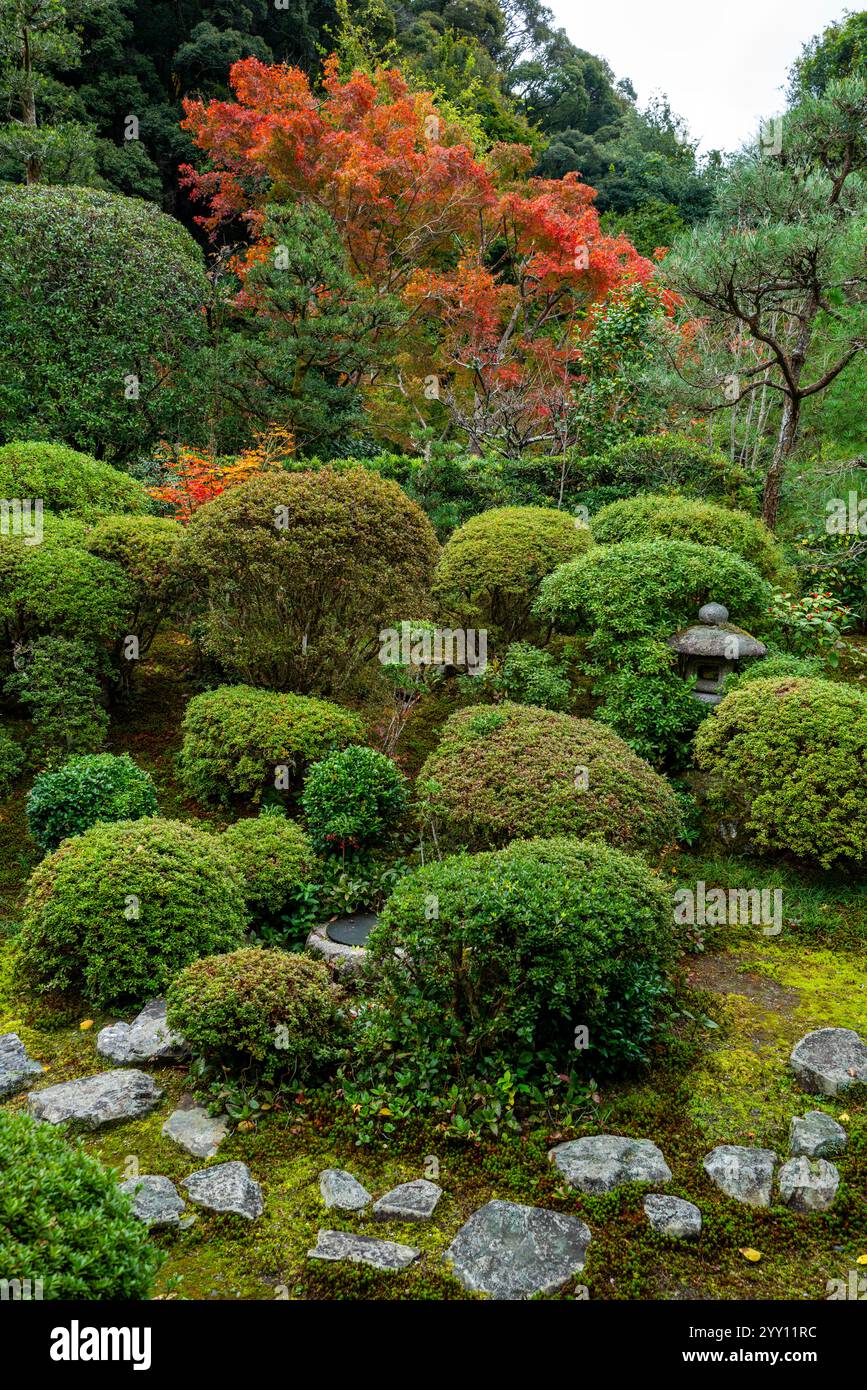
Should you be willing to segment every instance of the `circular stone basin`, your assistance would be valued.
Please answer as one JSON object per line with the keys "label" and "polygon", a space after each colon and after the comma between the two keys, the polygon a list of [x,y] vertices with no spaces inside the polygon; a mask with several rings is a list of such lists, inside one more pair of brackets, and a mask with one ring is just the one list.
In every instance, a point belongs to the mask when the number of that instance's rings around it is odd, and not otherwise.
{"label": "circular stone basin", "polygon": [[329,939],[337,944],[347,946],[364,946],[371,931],[378,921],[378,916],[373,913],[362,913],[342,918],[326,925],[326,934]]}

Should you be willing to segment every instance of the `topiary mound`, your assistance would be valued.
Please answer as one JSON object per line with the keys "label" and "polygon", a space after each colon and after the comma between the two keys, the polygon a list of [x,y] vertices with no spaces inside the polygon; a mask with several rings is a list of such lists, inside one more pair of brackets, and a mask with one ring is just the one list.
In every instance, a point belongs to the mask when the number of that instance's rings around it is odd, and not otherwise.
{"label": "topiary mound", "polygon": [[131,1199],[119,1191],[116,1173],[103,1166],[51,1125],[37,1122],[25,1114],[0,1111],[0,1273],[4,1279],[30,1281],[30,1297],[57,1300],[134,1300],[151,1298],[154,1278],[163,1258],[148,1236],[147,1228],[132,1212]]}
{"label": "topiary mound", "polygon": [[575,1028],[587,1027],[592,1074],[644,1060],[654,1036],[659,1004],[675,954],[670,894],[644,862],[607,846],[564,837],[516,842],[500,852],[453,855],[415,871],[399,881],[368,941],[374,996],[400,1027],[401,1048],[424,1054],[426,1076],[433,1060],[484,1062],[494,1057],[513,1064],[522,1053],[561,1067],[575,1065]]}
{"label": "topiary mound", "polygon": [[314,843],[319,850],[366,847],[382,839],[405,814],[408,804],[408,782],[394,762],[384,754],[368,747],[355,746],[333,752],[309,769],[301,801]]}
{"label": "topiary mound", "polygon": [[300,826],[280,813],[264,812],[257,817],[244,818],[229,826],[222,836],[222,843],[229,852],[242,878],[245,900],[249,913],[254,920],[267,919],[278,915],[289,907],[315,875],[317,860],[309,839]]}
{"label": "topiary mound", "polygon": [[726,676],[722,689],[726,695],[741,685],[755,680],[772,679],[784,677],[822,678],[825,670],[824,662],[818,657],[800,657],[786,652],[775,652],[762,659],[752,661],[741,669],[732,671]]}
{"label": "topiary mound", "polygon": [[193,697],[188,704],[183,723],[183,743],[178,759],[179,774],[186,793],[200,801],[229,804],[235,796],[258,802],[266,788],[288,790],[299,787],[306,768],[332,750],[363,740],[364,726],[360,716],[327,700],[256,689],[242,685],[220,687]]}
{"label": "topiary mound", "polygon": [[492,709],[463,709],[448,718],[439,745],[425,762],[419,777],[422,815],[439,843],[445,847],[490,848],[514,839],[565,834],[607,841],[624,849],[655,853],[679,834],[680,818],[673,788],[608,728],[596,722],[530,706],[503,703]]}
{"label": "topiary mound", "polygon": [[696,763],[710,774],[709,803],[729,819],[739,819],[760,851],[783,851],[828,867],[834,864],[861,864],[867,857],[867,696],[858,689],[823,679],[784,678],[750,680],[725,697],[696,735]]}
{"label": "topiary mound", "polygon": [[447,541],[437,565],[432,594],[439,611],[450,622],[485,630],[491,629],[497,638],[507,640],[529,636],[537,629],[530,613],[542,579],[561,564],[583,553],[593,542],[588,528],[565,512],[543,507],[503,507],[485,511],[462,524]]}
{"label": "topiary mound", "polygon": [[35,781],[26,803],[28,826],[31,836],[44,852],[52,850],[65,838],[81,833],[97,822],[128,821],[156,815],[158,810],[156,790],[150,774],[137,766],[128,754],[117,756],[108,753],[69,758],[57,771],[45,771]]}
{"label": "topiary mound", "polygon": [[142,484],[108,464],[62,444],[54,444],[38,441],[19,441],[0,446],[0,497],[41,499],[44,510],[56,514],[70,514],[89,522],[100,516],[116,513],[147,513],[151,507],[151,500]]}
{"label": "topiary mound", "polygon": [[229,854],[217,837],[180,822],[156,818],[97,825],[65,842],[37,867],[29,882],[20,941],[19,969],[26,983],[39,993],[71,993],[100,1006],[129,1001],[140,1003],[160,994],[183,966],[200,956],[232,949],[242,942],[247,919],[240,877]]}
{"label": "topiary mound", "polygon": [[86,551],[81,544],[82,535],[78,523],[47,517],[43,542],[31,546],[19,536],[0,534],[0,633],[7,648],[26,643],[42,635],[83,640],[94,646],[111,647],[121,635],[129,633],[134,607],[134,588],[119,566]]}
{"label": "topiary mound", "polygon": [[220,1064],[233,1073],[253,1067],[257,1074],[270,1081],[284,1071],[300,1076],[334,1055],[335,1016],[327,967],[302,955],[275,950],[249,948],[198,960],[182,971],[167,992],[167,1016],[170,1029],[181,1031],[194,1054]]}
{"label": "topiary mound", "polygon": [[603,508],[592,518],[591,527],[594,539],[601,544],[660,539],[671,539],[716,546],[733,553],[755,566],[762,576],[772,582],[783,582],[785,567],[781,551],[768,527],[759,519],[746,512],[704,500],[674,495],[645,494],[617,502]]}
{"label": "topiary mound", "polygon": [[744,469],[732,463],[721,451],[683,435],[660,433],[633,437],[623,441],[604,454],[592,456],[579,461],[575,468],[578,478],[572,480],[571,489],[577,494],[579,482],[584,484],[582,492],[591,510],[640,493],[670,491],[714,499],[735,507],[754,508],[757,502],[757,490]]}
{"label": "topiary mound", "polygon": [[139,640],[139,655],[144,655],[161,624],[178,606],[183,594],[181,559],[184,529],[177,521],[157,516],[109,516],[98,521],[87,536],[86,547],[89,552],[118,566],[123,572],[132,588],[133,602],[130,631]]}

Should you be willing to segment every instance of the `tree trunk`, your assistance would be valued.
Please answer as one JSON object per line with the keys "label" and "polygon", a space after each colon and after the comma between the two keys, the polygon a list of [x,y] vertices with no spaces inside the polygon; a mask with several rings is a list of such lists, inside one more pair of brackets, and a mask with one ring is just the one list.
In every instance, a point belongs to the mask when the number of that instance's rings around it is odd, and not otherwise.
{"label": "tree trunk", "polygon": [[780,503],[783,479],[787,460],[793,449],[797,436],[801,405],[801,397],[786,395],[780,428],[772,462],[768,470],[764,485],[762,511],[763,520],[771,529],[775,527]]}

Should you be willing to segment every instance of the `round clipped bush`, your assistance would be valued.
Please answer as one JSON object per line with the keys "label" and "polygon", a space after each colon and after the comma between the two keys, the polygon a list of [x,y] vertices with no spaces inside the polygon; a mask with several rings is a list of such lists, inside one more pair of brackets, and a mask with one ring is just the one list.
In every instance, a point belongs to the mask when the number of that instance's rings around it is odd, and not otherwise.
{"label": "round clipped bush", "polygon": [[182,596],[183,586],[180,570],[180,559],[184,530],[179,523],[168,518],[149,516],[110,516],[99,520],[87,536],[86,546],[89,552],[118,566],[124,573],[132,588],[134,603],[130,631],[138,637],[141,655],[147,650],[160,625],[177,606]]}
{"label": "round clipped bush", "polygon": [[[3,1278],[22,1282],[21,1296],[49,1300],[140,1300],[151,1298],[154,1278],[164,1257],[150,1239],[144,1223],[133,1215],[131,1198],[119,1191],[116,1173],[85,1153],[78,1141],[71,1141],[51,1125],[35,1121],[25,1114],[0,1111],[0,1272]],[[29,1293],[23,1292],[29,1280]]]}
{"label": "round clipped bush", "polygon": [[438,1053],[465,1059],[501,1057],[508,1063],[524,1052],[573,1066],[576,1021],[589,1028],[589,1057],[594,1073],[643,1060],[654,1035],[658,1007],[675,955],[671,902],[668,891],[643,861],[608,846],[569,838],[520,840],[498,852],[453,855],[408,874],[394,888],[368,941],[375,995],[400,1026],[403,1039],[411,1023],[413,1044],[428,1057]]}
{"label": "round clipped bush", "polygon": [[785,652],[775,652],[759,660],[752,661],[741,669],[731,671],[726,677],[723,684],[723,693],[727,694],[741,685],[758,679],[763,680],[785,677],[821,678],[825,670],[824,662],[818,657],[801,657]]}
{"label": "round clipped bush", "polygon": [[717,546],[733,553],[752,564],[770,582],[781,582],[785,569],[782,553],[769,528],[759,519],[746,512],[704,500],[674,495],[645,494],[617,502],[601,509],[592,519],[591,526],[594,539],[602,544],[661,539],[672,539]]}
{"label": "round clipped bush", "polygon": [[41,635],[85,640],[95,646],[109,646],[122,634],[129,632],[134,608],[133,586],[118,565],[88,552],[77,542],[75,522],[70,529],[61,518],[60,527],[46,527],[43,543],[30,546],[18,536],[0,534],[0,627],[7,647],[31,641]]}
{"label": "round clipped bush", "polygon": [[8,797],[24,766],[25,758],[23,749],[0,728],[0,801]]}
{"label": "round clipped bush", "polygon": [[39,993],[69,993],[100,1006],[126,1001],[143,1002],[161,994],[182,967],[202,955],[231,950],[242,942],[247,920],[240,877],[230,856],[217,837],[183,823],[156,818],[96,825],[63,843],[34,870],[29,883],[20,942],[19,968],[26,982]]}
{"label": "round clipped bush", "polygon": [[710,775],[709,803],[731,820],[740,820],[757,849],[768,852],[783,851],[822,865],[862,863],[867,857],[867,695],[858,689],[823,679],[783,678],[750,680],[726,696],[696,735],[696,763]]}
{"label": "round clipped bush", "polygon": [[251,917],[258,920],[278,915],[296,899],[303,888],[314,877],[317,861],[309,839],[298,824],[281,814],[263,813],[258,816],[239,820],[227,828],[222,839],[242,877],[245,900]]}
{"label": "round clipped bush", "polygon": [[236,797],[258,802],[266,789],[298,790],[306,768],[332,750],[363,739],[365,727],[360,716],[328,700],[256,689],[242,685],[219,687],[190,699],[183,723],[183,744],[178,759],[179,774],[187,794],[201,801],[228,804]]}
{"label": "round clipped bush", "polygon": [[601,505],[641,493],[670,491],[718,500],[735,507],[754,508],[757,501],[757,492],[747,473],[720,451],[683,435],[661,433],[653,435],[638,436],[623,441],[604,454],[585,458],[576,466],[580,480],[586,483],[587,493]]}
{"label": "round clipped bush", "polygon": [[426,761],[418,778],[422,814],[441,846],[480,849],[496,847],[514,839],[565,834],[603,840],[627,850],[655,853],[678,836],[680,820],[675,794],[670,786],[605,725],[548,710],[505,702],[490,710],[462,709],[451,716],[444,725],[440,743]]}
{"label": "round clipped bush", "polygon": [[0,497],[41,499],[44,510],[54,514],[70,514],[88,521],[112,513],[145,513],[150,510],[150,499],[142,484],[107,463],[62,444],[52,444],[39,441],[15,441],[0,448]]}
{"label": "round clipped bush", "polygon": [[335,1014],[326,966],[299,954],[259,948],[248,948],[195,961],[182,971],[167,992],[168,1027],[181,1032],[194,1053],[224,1066],[234,1073],[251,1068],[267,1080],[286,1072],[302,1075],[331,1057],[334,1051]]}
{"label": "round clipped bush", "polygon": [[28,797],[26,808],[30,835],[44,852],[52,850],[65,838],[81,833],[97,822],[128,821],[156,815],[158,809],[156,791],[150,774],[137,766],[128,754],[117,756],[108,753],[69,758],[58,770],[43,772],[36,780]]}
{"label": "round clipped bush", "polygon": [[588,528],[567,513],[544,507],[505,507],[492,509],[471,518],[452,534],[442,551],[435,573],[433,596],[439,612],[451,622],[494,632],[497,638],[508,640],[529,636],[537,630],[530,613],[542,579],[561,564],[585,552],[593,541]]}
{"label": "round clipped bush", "polygon": [[352,683],[377,653],[379,631],[407,614],[423,616],[427,611],[432,573],[439,547],[427,516],[396,484],[364,468],[322,468],[309,472],[267,472],[228,490],[193,514],[184,545],[190,579],[206,601],[201,636],[206,651],[245,682],[272,688],[328,694]]}
{"label": "round clipped bush", "polygon": [[408,805],[408,784],[404,775],[392,760],[384,754],[368,747],[354,746],[333,753],[311,767],[306,779],[301,800],[313,841],[317,848],[359,848],[380,841],[405,813]]}

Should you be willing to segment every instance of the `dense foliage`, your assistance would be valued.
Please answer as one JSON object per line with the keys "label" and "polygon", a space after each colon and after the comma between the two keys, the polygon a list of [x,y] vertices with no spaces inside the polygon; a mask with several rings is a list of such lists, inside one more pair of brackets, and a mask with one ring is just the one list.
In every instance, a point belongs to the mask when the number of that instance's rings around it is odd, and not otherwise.
{"label": "dense foliage", "polygon": [[284,815],[272,811],[236,821],[225,830],[222,840],[242,878],[245,904],[252,921],[257,924],[266,923],[287,911],[298,898],[315,874],[317,860],[310,841],[299,825]]}
{"label": "dense foliage", "polygon": [[27,799],[27,817],[30,834],[43,851],[53,850],[64,838],[81,833],[97,822],[128,821],[157,815],[157,793],[150,774],[138,766],[129,755],[102,754],[70,758],[57,770],[44,772],[36,779]]}
{"label": "dense foliage", "polygon": [[409,799],[407,779],[393,761],[383,753],[367,747],[351,746],[334,752],[312,766],[306,778],[301,801],[314,844],[319,850],[367,847],[382,840],[401,818],[407,809]]}
{"label": "dense foliage", "polygon": [[148,510],[149,500],[142,485],[109,464],[62,444],[50,444],[40,441],[17,441],[0,446],[0,497],[41,500],[44,509],[53,514],[71,514],[89,522],[104,514],[141,513]]}
{"label": "dense foliage", "polygon": [[674,539],[715,546],[732,552],[753,565],[770,582],[780,582],[783,574],[783,562],[780,548],[763,522],[748,513],[706,501],[678,496],[647,494],[608,505],[593,516],[591,526],[596,542],[609,543],[658,539]]}

